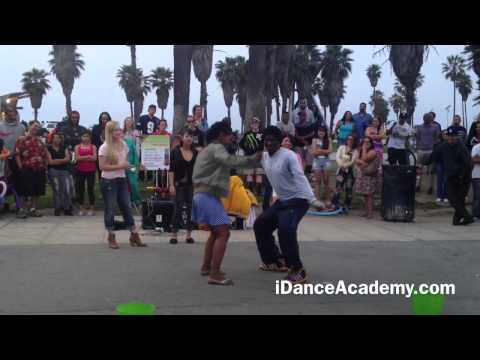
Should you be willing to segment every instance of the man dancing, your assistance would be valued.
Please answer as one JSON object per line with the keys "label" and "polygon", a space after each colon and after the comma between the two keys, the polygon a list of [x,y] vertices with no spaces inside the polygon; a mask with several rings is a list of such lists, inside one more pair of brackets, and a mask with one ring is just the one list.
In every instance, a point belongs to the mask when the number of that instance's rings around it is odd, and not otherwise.
{"label": "man dancing", "polygon": [[[297,227],[311,205],[319,209],[324,209],[324,204],[316,199],[309,183],[301,168],[294,152],[280,146],[283,136],[281,130],[274,126],[269,126],[264,131],[264,145],[267,152],[263,154],[262,165],[268,179],[277,195],[277,201],[260,215],[254,223],[254,230],[257,246],[263,263],[260,269],[266,271],[284,272],[289,271],[285,279],[293,283],[303,283],[307,281],[307,275],[300,258],[297,236]],[[280,253],[274,242],[273,233],[277,228],[280,246],[283,256]],[[285,266],[281,259],[285,258]]]}

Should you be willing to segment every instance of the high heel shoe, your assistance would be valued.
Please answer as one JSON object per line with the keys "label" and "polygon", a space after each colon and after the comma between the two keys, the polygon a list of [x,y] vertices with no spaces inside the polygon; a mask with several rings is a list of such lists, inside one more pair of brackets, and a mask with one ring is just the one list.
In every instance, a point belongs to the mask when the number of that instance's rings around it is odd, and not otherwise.
{"label": "high heel shoe", "polygon": [[142,242],[138,233],[131,233],[129,241],[130,241],[130,245],[133,247],[146,247],[147,245]]}

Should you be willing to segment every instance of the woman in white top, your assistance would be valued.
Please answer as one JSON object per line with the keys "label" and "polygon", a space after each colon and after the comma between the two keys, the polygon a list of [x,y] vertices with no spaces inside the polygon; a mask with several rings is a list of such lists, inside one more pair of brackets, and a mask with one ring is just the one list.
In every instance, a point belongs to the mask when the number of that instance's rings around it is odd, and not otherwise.
{"label": "woman in white top", "polygon": [[126,171],[130,166],[127,156],[128,154],[128,147],[123,138],[123,130],[116,121],[109,121],[105,128],[105,142],[99,149],[98,153],[99,157],[99,163],[101,171],[101,188],[102,194],[105,204],[104,218],[106,230],[108,231],[108,242],[110,248],[115,249],[119,248],[115,238],[114,227],[114,217],[115,203],[117,203],[123,216],[125,224],[131,230],[130,243],[131,246],[145,247],[146,245],[142,243],[135,224],[131,208],[130,197],[126,175]]}
{"label": "woman in white top", "polygon": [[315,179],[315,191],[317,199],[321,199],[321,187],[323,182],[325,190],[325,202],[328,207],[330,204],[331,190],[329,184],[330,171],[331,167],[329,156],[332,151],[332,146],[329,138],[327,129],[324,127],[319,127],[317,134],[318,137],[313,139],[310,148],[310,153],[313,157],[313,162],[312,167],[314,171]]}
{"label": "woman in white top", "polygon": [[358,153],[355,136],[352,134],[346,138],[346,144],[339,147],[336,154],[336,160],[338,167],[336,178],[336,183],[335,190],[332,201],[333,205],[338,208],[340,205],[340,197],[341,193],[345,188],[345,193],[344,210],[350,209],[352,201],[353,187],[355,181],[354,176],[353,167],[358,157]]}

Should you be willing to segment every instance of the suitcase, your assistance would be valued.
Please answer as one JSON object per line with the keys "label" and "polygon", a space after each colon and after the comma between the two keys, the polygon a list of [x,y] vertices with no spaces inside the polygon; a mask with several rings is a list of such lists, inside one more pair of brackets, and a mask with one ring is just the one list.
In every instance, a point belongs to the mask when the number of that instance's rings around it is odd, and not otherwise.
{"label": "suitcase", "polygon": [[414,221],[415,215],[416,160],[411,152],[409,156],[414,158],[414,165],[382,165],[383,173],[382,197],[381,214],[385,221],[398,222],[410,222]]}

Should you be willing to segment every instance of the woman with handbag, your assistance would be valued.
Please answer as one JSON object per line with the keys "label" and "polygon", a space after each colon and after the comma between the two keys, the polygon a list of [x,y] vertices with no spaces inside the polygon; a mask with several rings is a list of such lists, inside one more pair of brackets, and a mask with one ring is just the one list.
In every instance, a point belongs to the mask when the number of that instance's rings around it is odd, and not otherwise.
{"label": "woman with handbag", "polygon": [[375,191],[378,189],[378,183],[379,179],[378,175],[379,171],[380,163],[378,155],[374,147],[372,138],[368,137],[364,137],[360,150],[359,156],[355,163],[356,164],[357,174],[355,184],[355,192],[365,196],[365,203],[367,211],[363,216],[369,219],[373,219],[373,199]]}

